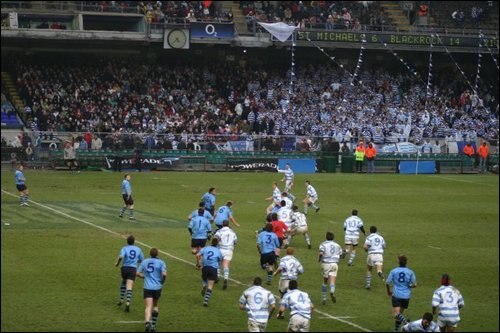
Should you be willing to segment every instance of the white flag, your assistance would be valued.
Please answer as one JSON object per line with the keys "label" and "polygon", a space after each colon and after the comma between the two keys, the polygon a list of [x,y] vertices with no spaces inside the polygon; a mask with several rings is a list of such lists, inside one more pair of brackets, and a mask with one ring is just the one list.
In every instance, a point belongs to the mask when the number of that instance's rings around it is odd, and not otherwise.
{"label": "white flag", "polygon": [[285,42],[297,28],[298,27],[294,26],[288,25],[282,22],[274,23],[270,23],[256,22],[259,24],[264,28],[272,35],[280,41]]}

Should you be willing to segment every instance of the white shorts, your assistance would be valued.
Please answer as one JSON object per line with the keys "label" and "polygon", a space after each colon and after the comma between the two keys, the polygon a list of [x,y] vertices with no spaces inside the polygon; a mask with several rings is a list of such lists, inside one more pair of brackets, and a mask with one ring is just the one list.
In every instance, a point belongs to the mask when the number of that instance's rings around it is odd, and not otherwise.
{"label": "white shorts", "polygon": [[287,192],[292,188],[293,184],[293,180],[286,180],[285,183],[285,191]]}
{"label": "white shorts", "polygon": [[345,243],[346,245],[350,245],[357,246],[359,242],[359,237],[345,237]]}
{"label": "white shorts", "polygon": [[440,327],[449,326],[447,327],[452,327],[456,328],[458,324],[458,322],[454,321],[450,321],[445,319],[438,316],[437,323],[438,326]]}
{"label": "white shorts", "polygon": [[231,261],[233,256],[233,250],[220,249],[220,251],[222,255],[224,260],[226,260]]}
{"label": "white shorts", "polygon": [[302,234],[302,235],[307,233],[308,231],[308,227],[306,226],[302,227],[299,227],[292,229],[292,234],[294,235],[298,234]]}
{"label": "white shorts", "polygon": [[372,267],[376,265],[383,265],[383,255],[381,254],[369,254],[367,258],[367,265]]}
{"label": "white shorts", "polygon": [[330,276],[336,277],[338,270],[338,264],[336,263],[322,263],[321,266],[322,270],[322,274],[324,278],[328,278]]}
{"label": "white shorts", "polygon": [[310,326],[310,320],[296,314],[297,315],[294,315],[290,318],[288,328],[288,332],[309,332]]}
{"label": "white shorts", "polygon": [[318,199],[318,197],[307,197],[308,201],[312,204],[314,204]]}
{"label": "white shorts", "polygon": [[281,293],[285,293],[288,289],[290,280],[288,279],[280,279],[279,284],[279,290]]}
{"label": "white shorts", "polygon": [[248,328],[248,332],[264,332],[266,331],[267,323],[268,322],[262,323],[254,321],[256,320],[248,319],[248,323],[247,324]]}

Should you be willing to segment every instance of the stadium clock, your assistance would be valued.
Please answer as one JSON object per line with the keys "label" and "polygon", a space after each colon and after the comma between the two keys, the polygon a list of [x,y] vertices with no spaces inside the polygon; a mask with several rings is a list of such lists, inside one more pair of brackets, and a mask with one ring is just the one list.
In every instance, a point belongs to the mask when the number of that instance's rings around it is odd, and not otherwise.
{"label": "stadium clock", "polygon": [[185,31],[180,29],[172,29],[168,34],[167,39],[168,45],[172,48],[179,49],[184,48],[187,42],[187,35]]}

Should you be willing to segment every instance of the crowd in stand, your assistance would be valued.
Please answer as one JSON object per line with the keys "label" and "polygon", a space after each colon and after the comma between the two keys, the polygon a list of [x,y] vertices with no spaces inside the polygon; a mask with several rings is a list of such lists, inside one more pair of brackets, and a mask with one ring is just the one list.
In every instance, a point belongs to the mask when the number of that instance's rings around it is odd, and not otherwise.
{"label": "crowd in stand", "polygon": [[225,13],[222,9],[222,1],[88,1],[84,3],[84,9],[105,12],[141,13],[145,15],[149,23],[175,22],[182,23],[186,21],[215,21],[230,22],[233,18],[233,13],[229,11]]}
{"label": "crowd in stand", "polygon": [[240,7],[245,15],[249,30],[253,30],[253,23],[255,20],[263,22],[284,22],[296,25],[303,29],[348,30],[360,31],[361,30],[394,30],[395,28],[391,26],[388,18],[377,3],[372,1],[285,1],[281,2],[265,1],[240,1]]}
{"label": "crowd in stand", "polygon": [[19,94],[25,100],[27,123],[34,131],[110,133],[118,137],[127,133],[145,133],[141,136],[130,137],[132,147],[137,137],[151,149],[160,143],[171,148],[172,143],[206,141],[217,135],[226,135],[229,140],[243,140],[253,134],[270,137],[277,135],[296,135],[330,137],[340,142],[361,139],[378,143],[405,141],[421,142],[426,138],[454,137],[458,140],[473,140],[477,137],[499,138],[497,88],[480,81],[480,98],[455,81],[451,82],[436,75],[431,98],[426,100],[426,89],[423,81],[408,73],[389,74],[383,69],[376,66],[364,69],[360,75],[362,83],[352,82],[344,70],[330,64],[297,66],[293,97],[289,98],[289,71],[252,63],[222,61],[218,64],[170,66],[102,59],[91,64],[67,65],[39,65],[31,61],[16,61],[12,64]]}

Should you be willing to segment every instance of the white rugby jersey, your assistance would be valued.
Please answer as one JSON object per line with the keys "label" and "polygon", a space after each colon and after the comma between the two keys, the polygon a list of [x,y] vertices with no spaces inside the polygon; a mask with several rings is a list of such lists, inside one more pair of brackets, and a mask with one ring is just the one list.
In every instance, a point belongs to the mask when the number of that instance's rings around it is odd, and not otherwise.
{"label": "white rugby jersey", "polygon": [[227,226],[226,226],[216,231],[215,236],[219,239],[219,243],[218,247],[221,249],[228,250],[233,250],[234,246],[237,242],[237,236],[233,230]]}
{"label": "white rugby jersey", "polygon": [[273,294],[269,291],[260,286],[252,286],[244,291],[239,301],[240,303],[245,305],[248,313],[248,318],[255,321],[259,323],[267,323],[269,315],[269,306],[275,303],[275,298]]}
{"label": "white rugby jersey", "polygon": [[286,203],[285,207],[291,209],[293,205],[293,202],[290,198],[286,197],[282,197],[282,201],[283,199]]}
{"label": "white rugby jersey", "polygon": [[281,279],[292,280],[296,280],[298,277],[298,275],[303,273],[304,272],[302,264],[292,255],[287,255],[281,259],[279,265],[281,269]]}
{"label": "white rugby jersey", "polygon": [[311,319],[311,311],[312,303],[310,299],[308,294],[297,289],[289,290],[283,297],[281,301],[280,305],[290,309],[290,316],[297,314],[307,319]]}
{"label": "white rugby jersey", "polygon": [[306,189],[307,191],[307,195],[312,198],[317,198],[318,196],[318,195],[315,189],[312,185],[308,185]]}
{"label": "white rugby jersey", "polygon": [[333,241],[331,241],[327,240],[320,244],[319,251],[321,252],[322,256],[322,263],[338,263],[343,251],[340,245]]}
{"label": "white rugby jersey", "polygon": [[293,211],[290,209],[285,207],[281,207],[277,212],[278,220],[283,221],[287,226],[289,228],[291,227],[292,219],[292,215]]}
{"label": "white rugby jersey", "polygon": [[300,212],[294,212],[292,216],[292,222],[294,225],[294,226],[298,228],[307,227],[307,220],[306,215]]}
{"label": "white rugby jersey", "polygon": [[460,322],[459,309],[464,306],[464,300],[459,290],[452,286],[442,286],[435,290],[433,295],[432,302],[432,307],[439,307],[439,312],[438,316],[440,320],[456,323]]}
{"label": "white rugby jersey", "polygon": [[361,227],[363,227],[363,223],[362,219],[357,216],[353,215],[344,221],[345,235],[346,238],[359,238],[359,232]]}
{"label": "white rugby jersey", "polygon": [[377,233],[372,233],[367,237],[365,241],[365,245],[367,245],[368,253],[369,254],[383,254],[384,250],[386,246],[384,238]]}
{"label": "white rugby jersey", "polygon": [[273,191],[272,197],[273,195],[273,200],[278,203],[281,202],[281,197],[282,199],[281,193],[282,193],[278,187],[276,187]]}
{"label": "white rugby jersey", "polygon": [[293,180],[294,176],[294,173],[291,168],[287,168],[289,169],[279,170],[277,172],[284,173],[285,179],[286,181],[290,181]]}

